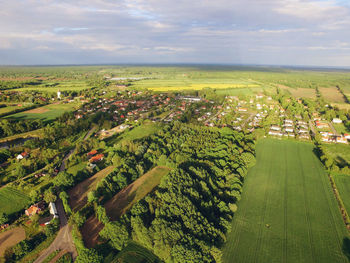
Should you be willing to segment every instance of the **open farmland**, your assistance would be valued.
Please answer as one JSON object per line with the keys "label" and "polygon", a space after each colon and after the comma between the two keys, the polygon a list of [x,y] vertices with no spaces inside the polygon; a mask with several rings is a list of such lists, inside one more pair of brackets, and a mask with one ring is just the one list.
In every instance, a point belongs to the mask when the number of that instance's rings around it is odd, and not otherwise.
{"label": "open farmland", "polygon": [[7,214],[11,214],[22,210],[28,206],[31,202],[30,198],[26,195],[15,189],[10,187],[5,187],[0,189],[0,213],[2,212]]}
{"label": "open farmland", "polygon": [[42,107],[22,112],[11,115],[6,118],[17,119],[40,119],[44,121],[51,121],[62,115],[65,112],[73,111],[74,110],[80,106],[80,103],[76,103],[75,102],[71,103],[60,103],[47,105]]}
{"label": "open farmland", "polygon": [[161,260],[150,251],[134,242],[130,242],[117,256],[112,262],[113,263],[118,263],[122,262],[131,263],[158,263],[162,262]]}
{"label": "open farmland", "polygon": [[344,204],[345,208],[348,213],[350,213],[350,176],[348,175],[337,175],[333,177],[335,182],[341,198]]}
{"label": "open farmland", "polygon": [[37,85],[32,85],[17,89],[12,89],[15,91],[30,91],[51,92],[57,92],[58,90],[63,91],[78,91],[86,89],[90,89],[90,88],[86,82],[87,81],[81,80],[64,80],[50,81],[44,80],[41,84]]}
{"label": "open farmland", "polygon": [[284,90],[290,93],[293,97],[298,98],[307,98],[316,99],[316,90],[312,88],[291,88],[287,86],[283,85],[276,85],[283,90]]}
{"label": "open farmland", "polygon": [[115,167],[113,166],[109,166],[104,169],[98,172],[93,176],[85,180],[74,187],[68,191],[69,197],[70,205],[73,211],[79,211],[87,202],[87,195],[89,191],[94,190],[95,190],[96,187],[98,182],[113,171]]}
{"label": "open farmland", "polygon": [[223,255],[223,262],[326,262],[349,262],[342,249],[348,237],[348,233],[343,222],[338,207],[325,171],[321,163],[313,153],[313,148],[312,144],[290,141],[285,141],[266,139],[259,142],[257,146],[257,164],[249,172],[244,185],[242,198],[238,205],[239,209],[234,218],[231,232],[228,236]]}
{"label": "open farmland", "polygon": [[346,103],[346,101],[344,97],[339,91],[336,87],[330,87],[326,88],[319,88],[320,91],[322,95],[325,99],[327,101],[337,103]]}

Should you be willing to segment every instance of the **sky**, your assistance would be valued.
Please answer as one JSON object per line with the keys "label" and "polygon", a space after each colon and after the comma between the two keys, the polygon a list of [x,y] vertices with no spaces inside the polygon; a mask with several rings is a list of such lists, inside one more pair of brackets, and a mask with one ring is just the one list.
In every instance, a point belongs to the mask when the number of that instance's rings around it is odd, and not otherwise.
{"label": "sky", "polygon": [[0,65],[109,64],[140,63],[179,63],[285,65],[350,67],[350,1],[345,0],[179,0],[59,0],[0,0]]}

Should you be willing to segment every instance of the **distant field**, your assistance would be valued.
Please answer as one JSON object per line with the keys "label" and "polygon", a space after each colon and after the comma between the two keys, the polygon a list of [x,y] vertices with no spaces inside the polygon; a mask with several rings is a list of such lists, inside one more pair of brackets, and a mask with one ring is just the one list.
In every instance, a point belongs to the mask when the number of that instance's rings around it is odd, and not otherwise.
{"label": "distant field", "polygon": [[58,90],[63,91],[78,91],[86,89],[90,89],[92,87],[89,87],[85,81],[77,80],[66,80],[48,81],[44,80],[42,84],[38,85],[34,85],[27,87],[18,89],[14,89],[14,90],[21,91],[38,91],[57,92]]}
{"label": "distant field", "polygon": [[11,141],[20,138],[36,137],[41,138],[43,137],[43,129],[39,129],[35,130],[27,132],[14,135],[6,137],[0,139],[0,143],[8,141]]}
{"label": "distant field", "polygon": [[8,116],[7,117],[7,118],[16,119],[40,119],[46,121],[50,121],[55,119],[60,116],[65,112],[74,110],[80,106],[80,103],[74,102],[72,103],[66,103],[52,104],[48,105],[38,108],[18,113]]}
{"label": "distant field", "polygon": [[278,84],[277,86],[282,89],[287,91],[290,92],[293,97],[298,98],[308,98],[315,99],[316,97],[316,90],[312,88],[291,88],[287,86]]}
{"label": "distant field", "polygon": [[336,87],[330,87],[328,88],[319,88],[320,91],[322,95],[325,99],[327,101],[337,103],[346,103],[344,96],[340,93]]}
{"label": "distant field", "polygon": [[342,200],[349,215],[350,211],[350,176],[348,175],[335,175],[334,178],[336,185]]}
{"label": "distant field", "polygon": [[339,144],[324,144],[323,146],[326,150],[327,151],[327,155],[329,155],[342,167],[344,167],[346,165],[350,165],[350,147],[349,145]]}
{"label": "distant field", "polygon": [[244,183],[242,199],[238,204],[238,211],[233,218],[232,230],[228,235],[227,241],[223,252],[223,262],[284,262],[299,263],[322,262],[326,263],[349,262],[342,250],[343,244],[349,235],[342,220],[329,180],[322,165],[313,152],[313,144],[290,141],[266,139],[259,142],[257,146],[257,164],[249,172]]}
{"label": "distant field", "polygon": [[201,90],[207,88],[217,89],[248,88],[257,88],[261,86],[254,82],[246,80],[223,79],[217,80],[219,79],[186,79],[188,78],[183,79],[179,78],[175,79],[165,79],[155,79],[138,81],[133,84],[133,87],[140,89],[147,89],[160,92],[172,91],[195,90]]}
{"label": "distant field", "polygon": [[20,109],[26,107],[24,106],[6,106],[8,107],[4,107],[0,108],[0,114],[4,114],[12,111]]}
{"label": "distant field", "polygon": [[20,211],[24,209],[30,204],[31,200],[28,196],[11,187],[5,187],[0,189],[0,212],[6,213],[7,214],[11,214]]}
{"label": "distant field", "polygon": [[80,183],[68,191],[70,205],[73,211],[77,211],[81,209],[87,202],[87,196],[88,192],[95,189],[99,181],[109,174],[113,171],[115,167],[113,166],[109,166],[104,169],[96,173],[96,174]]}
{"label": "distant field", "polygon": [[158,263],[162,262],[161,260],[150,251],[134,242],[130,242],[117,256],[112,262],[113,263],[122,263],[120,262],[127,263]]}

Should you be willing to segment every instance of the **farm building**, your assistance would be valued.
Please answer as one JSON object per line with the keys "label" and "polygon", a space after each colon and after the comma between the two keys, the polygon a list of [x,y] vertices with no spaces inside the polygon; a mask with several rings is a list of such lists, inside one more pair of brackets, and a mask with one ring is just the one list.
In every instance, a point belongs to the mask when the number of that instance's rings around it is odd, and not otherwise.
{"label": "farm building", "polygon": [[33,205],[32,205],[27,209],[25,210],[25,214],[30,217],[36,214],[37,214],[44,209],[44,207],[43,203],[38,203]]}
{"label": "farm building", "polygon": [[16,159],[17,157],[17,160],[21,160],[25,158],[28,158],[29,157],[29,153],[25,152],[20,153],[22,154],[17,155]]}

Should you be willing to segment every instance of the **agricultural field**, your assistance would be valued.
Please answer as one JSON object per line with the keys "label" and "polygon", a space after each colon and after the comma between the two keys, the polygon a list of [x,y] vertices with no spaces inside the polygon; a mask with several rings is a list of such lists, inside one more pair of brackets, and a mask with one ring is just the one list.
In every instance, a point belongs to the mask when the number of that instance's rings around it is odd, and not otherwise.
{"label": "agricultural field", "polygon": [[5,116],[2,114],[6,114],[11,112],[15,110],[20,110],[18,109],[24,108],[30,106],[30,104],[26,104],[24,105],[20,104],[14,105],[15,104],[11,104],[5,107],[1,107],[0,110],[0,115]]}
{"label": "agricultural field", "polygon": [[324,168],[314,153],[312,144],[293,141],[270,139],[264,139],[257,144],[257,164],[249,172],[244,183],[242,199],[238,204],[238,211],[233,218],[232,230],[229,234],[223,252],[223,262],[326,262],[349,262],[343,250],[349,236],[342,218]]}
{"label": "agricultural field", "polygon": [[334,179],[335,182],[341,198],[344,204],[345,208],[348,213],[350,213],[350,176],[348,175],[336,175],[335,174]]}
{"label": "agricultural field", "polygon": [[284,85],[276,85],[283,90],[284,90],[290,93],[293,97],[298,98],[305,98],[316,99],[316,90],[313,88],[291,88]]}
{"label": "agricultural field", "polygon": [[52,104],[26,111],[7,116],[7,118],[16,119],[40,119],[44,121],[51,121],[62,115],[65,112],[72,111],[78,108],[81,104],[77,102],[74,102],[70,103],[56,103]]}
{"label": "agricultural field", "polygon": [[350,165],[350,149],[349,145],[343,144],[323,144],[323,149],[325,149],[327,155],[332,157],[338,164],[341,167],[343,167],[347,165]]}
{"label": "agricultural field", "polygon": [[329,87],[327,88],[319,88],[320,92],[325,99],[327,101],[337,103],[346,103],[346,101],[344,97],[339,91],[336,87]]}
{"label": "agricultural field", "polygon": [[70,205],[73,211],[79,211],[87,202],[87,196],[88,192],[95,189],[99,181],[109,174],[113,171],[115,167],[113,166],[109,166],[104,169],[98,172],[93,176],[89,178],[78,184],[74,187],[68,191],[69,197]]}
{"label": "agricultural field", "polygon": [[30,204],[31,200],[28,196],[17,190],[13,188],[9,187],[2,187],[4,188],[0,188],[0,212],[6,213],[7,214],[11,214],[20,211],[24,209]]}
{"label": "agricultural field", "polygon": [[8,230],[4,232],[0,233],[0,261],[2,256],[3,256],[6,249],[7,248],[12,246],[18,243],[26,238],[26,236],[24,228],[20,227],[15,227],[15,228]]}
{"label": "agricultural field", "polygon": [[13,91],[31,91],[50,92],[57,92],[59,89],[61,92],[68,91],[78,91],[92,88],[83,80],[44,80],[41,84],[37,85],[32,85],[22,88],[17,89],[13,89]]}

